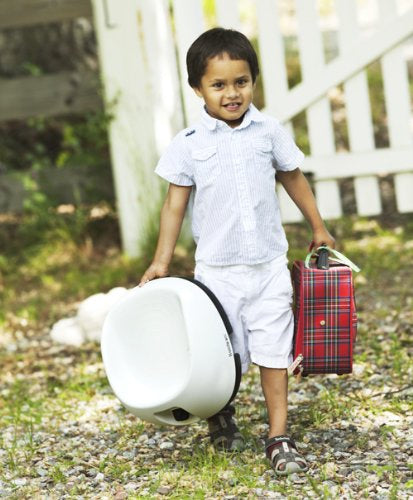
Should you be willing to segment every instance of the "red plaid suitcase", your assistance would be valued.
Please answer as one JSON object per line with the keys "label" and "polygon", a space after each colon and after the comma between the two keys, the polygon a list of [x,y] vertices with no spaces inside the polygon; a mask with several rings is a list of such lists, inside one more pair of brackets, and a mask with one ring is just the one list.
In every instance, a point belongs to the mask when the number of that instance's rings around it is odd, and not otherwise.
{"label": "red plaid suitcase", "polygon": [[[303,375],[332,373],[341,374],[352,372],[353,349],[357,328],[357,319],[354,295],[354,287],[352,275],[352,270],[360,270],[344,256],[335,250],[320,247],[318,260],[310,262],[312,254],[308,255],[306,261],[294,261],[292,275],[294,290],[294,313],[295,321],[294,344],[294,361],[290,371],[297,372],[299,368]],[[337,258],[330,258],[327,252],[331,252]]]}

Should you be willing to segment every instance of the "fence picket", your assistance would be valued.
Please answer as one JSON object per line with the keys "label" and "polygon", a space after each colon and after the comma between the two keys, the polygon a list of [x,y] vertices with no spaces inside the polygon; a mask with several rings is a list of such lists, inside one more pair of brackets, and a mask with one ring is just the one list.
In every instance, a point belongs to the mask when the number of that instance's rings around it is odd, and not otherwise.
{"label": "fence picket", "polygon": [[[345,82],[344,87],[350,148],[353,152],[360,152],[374,150],[374,135],[372,123],[366,72],[362,71]],[[338,42],[340,54],[349,54],[355,42],[360,36],[357,20],[357,8],[355,0],[337,0],[336,3],[339,20]],[[376,175],[367,177],[355,177],[354,183],[357,211],[359,215],[368,216],[380,214],[382,210],[379,184]]]}
{"label": "fence picket", "polygon": [[288,93],[288,82],[283,39],[279,24],[278,7],[278,0],[260,0],[257,4],[258,38],[260,50],[261,70],[265,100],[265,111],[277,117],[278,108]]}
{"label": "fence picket", "polygon": [[216,8],[218,25],[225,28],[229,28],[237,30],[242,31],[239,14],[239,4],[238,0],[216,0],[215,3]]}
{"label": "fence picket", "polygon": [[[388,123],[389,135],[391,147],[398,147],[413,146],[413,138],[410,124],[411,116],[410,96],[407,66],[403,52],[403,47],[399,46],[386,53],[381,59],[386,106]],[[413,174],[407,173],[403,173],[395,175],[394,182],[398,212],[413,212]],[[396,5],[394,0],[379,0],[379,10],[382,24],[385,20],[395,18],[396,14]]]}
{"label": "fence picket", "polygon": [[[317,80],[319,72],[324,66],[323,48],[315,2],[310,2],[306,0],[296,0],[298,23],[298,38],[303,80]],[[311,152],[312,156],[316,157],[330,155],[335,152],[335,148],[331,112],[329,102],[325,96],[313,104],[307,109],[307,120]],[[338,184],[335,180],[319,181],[315,175],[315,189],[318,205],[322,216],[327,219],[340,217],[342,213]]]}
{"label": "fence picket", "polygon": [[[278,14],[278,4],[277,0],[261,0],[257,5],[258,37],[260,49],[261,71],[263,78],[263,82],[265,101],[265,112],[277,117],[277,109],[287,94],[288,92],[288,83],[284,47],[282,34],[280,30]],[[303,218],[302,213],[287,194],[282,186],[277,186],[277,192],[282,218],[284,222],[300,222]],[[292,134],[291,122],[285,124]]]}
{"label": "fence picket", "polygon": [[287,193],[282,185],[277,184],[277,196],[280,208],[281,216],[283,223],[292,223],[299,222],[303,220],[303,216],[301,212],[293,201]]}
{"label": "fence picket", "polygon": [[413,173],[404,173],[395,175],[394,179],[394,183],[396,195],[397,210],[401,213],[409,213],[413,211],[412,192],[413,194]]}
{"label": "fence picket", "polygon": [[173,7],[178,54],[181,79],[181,86],[187,125],[197,120],[200,116],[201,102],[187,83],[186,54],[188,49],[192,43],[205,29],[201,0],[173,0]]}

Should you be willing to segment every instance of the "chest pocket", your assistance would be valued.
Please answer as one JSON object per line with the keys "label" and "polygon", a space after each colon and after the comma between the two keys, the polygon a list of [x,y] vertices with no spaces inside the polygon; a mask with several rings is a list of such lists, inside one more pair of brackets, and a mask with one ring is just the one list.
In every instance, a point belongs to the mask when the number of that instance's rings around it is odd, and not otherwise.
{"label": "chest pocket", "polygon": [[191,157],[194,163],[195,181],[199,187],[211,185],[221,173],[221,169],[218,161],[217,148],[216,146],[209,147],[192,151]]}
{"label": "chest pocket", "polygon": [[264,162],[265,166],[272,165],[273,159],[273,149],[272,144],[270,140],[261,140],[259,141],[254,141],[253,147],[256,165],[257,166],[261,166]]}

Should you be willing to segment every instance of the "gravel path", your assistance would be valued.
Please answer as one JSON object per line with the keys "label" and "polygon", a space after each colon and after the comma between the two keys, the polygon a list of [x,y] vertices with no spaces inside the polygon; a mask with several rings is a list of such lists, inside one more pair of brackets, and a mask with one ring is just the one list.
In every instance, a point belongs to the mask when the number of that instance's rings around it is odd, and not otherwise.
{"label": "gravel path", "polygon": [[125,411],[110,390],[104,373],[98,345],[89,342],[79,348],[59,346],[51,341],[46,328],[40,329],[23,322],[12,325],[12,331],[0,331],[0,427],[0,498],[94,498],[119,500],[129,498],[339,498],[404,499],[413,498],[413,362],[413,301],[411,297],[412,276],[389,276],[382,286],[367,286],[360,277],[358,285],[358,302],[361,306],[354,372],[351,376],[321,376],[290,380],[290,431],[310,463],[309,473],[278,480],[269,468],[263,453],[263,438],[266,433],[266,418],[257,369],[252,368],[243,381],[237,400],[237,420],[249,446],[245,452],[232,455],[218,454],[209,446],[205,422],[200,422],[188,427],[159,428],[143,423]]}
{"label": "gravel path", "polygon": [[248,441],[248,449],[240,455],[218,457],[209,446],[205,425],[201,422],[189,427],[159,429],[149,424],[143,424],[124,410],[107,386],[98,348],[90,343],[80,351],[53,345],[46,336],[10,346],[9,361],[18,356],[17,366],[8,365],[2,377],[2,395],[9,404],[9,416],[4,412],[2,436],[0,496],[20,498],[155,498],[169,496],[177,498],[197,498],[286,498],[291,496],[337,498],[410,498],[408,486],[412,486],[413,415],[411,409],[413,387],[408,384],[400,385],[398,379],[365,363],[357,363],[354,376],[325,376],[291,381],[290,406],[290,427],[312,467],[306,476],[294,475],[287,479],[275,479],[264,459],[262,447],[266,429],[263,400],[260,391],[257,370],[253,369],[243,383],[238,399],[238,422]]}

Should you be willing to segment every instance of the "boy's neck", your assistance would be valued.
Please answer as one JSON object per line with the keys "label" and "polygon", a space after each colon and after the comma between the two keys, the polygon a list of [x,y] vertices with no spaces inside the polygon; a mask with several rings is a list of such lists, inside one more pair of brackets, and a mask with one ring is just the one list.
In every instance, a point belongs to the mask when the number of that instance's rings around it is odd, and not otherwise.
{"label": "boy's neck", "polygon": [[228,121],[223,120],[214,116],[211,114],[209,112],[206,106],[204,106],[204,108],[207,114],[212,118],[225,123],[231,128],[236,128],[241,125],[248,110],[237,120],[234,120],[234,122]]}

